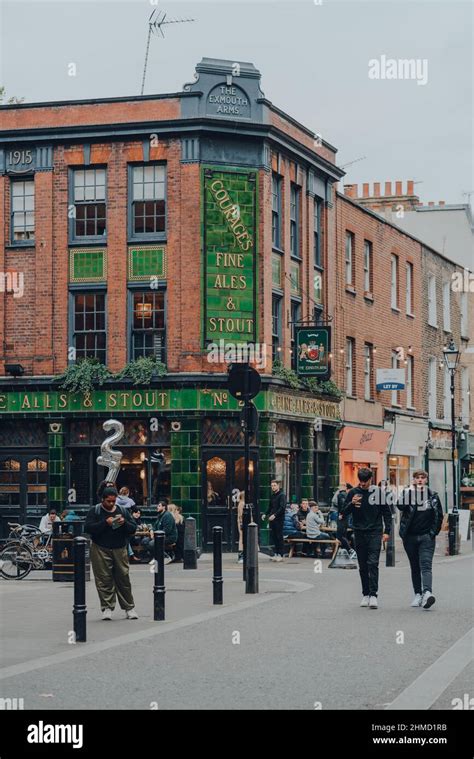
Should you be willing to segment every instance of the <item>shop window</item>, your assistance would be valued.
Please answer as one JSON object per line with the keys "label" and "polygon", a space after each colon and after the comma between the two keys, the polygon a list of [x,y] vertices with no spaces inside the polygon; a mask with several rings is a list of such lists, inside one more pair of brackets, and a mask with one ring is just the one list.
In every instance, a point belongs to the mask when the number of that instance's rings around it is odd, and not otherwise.
{"label": "shop window", "polygon": [[410,486],[410,457],[406,456],[390,456],[388,460],[389,476],[390,485],[396,489],[408,487]]}
{"label": "shop window", "polygon": [[321,505],[327,505],[329,502],[330,494],[328,490],[329,477],[328,473],[329,459],[329,454],[326,436],[324,432],[317,432],[314,437],[314,499]]}
{"label": "shop window", "polygon": [[34,458],[27,462],[27,506],[42,506],[46,507],[47,503],[47,489],[48,467],[47,461],[39,458]]}
{"label": "shop window", "polygon": [[17,506],[20,501],[20,482],[21,478],[20,469],[20,461],[11,458],[4,460],[0,460],[0,506]]}
{"label": "shop window", "polygon": [[133,292],[131,348],[131,359],[135,360],[143,356],[154,356],[160,361],[164,363],[166,359],[165,346],[166,342],[165,319],[165,290],[153,291]]}
{"label": "shop window", "polygon": [[47,424],[40,421],[30,422],[32,421],[8,420],[2,420],[0,424],[0,447],[36,447],[47,448],[48,444],[47,433]]}

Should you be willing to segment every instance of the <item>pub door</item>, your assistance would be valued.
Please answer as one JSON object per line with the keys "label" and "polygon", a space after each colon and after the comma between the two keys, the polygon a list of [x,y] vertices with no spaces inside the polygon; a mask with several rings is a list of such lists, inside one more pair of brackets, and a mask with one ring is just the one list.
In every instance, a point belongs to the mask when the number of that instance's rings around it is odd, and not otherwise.
{"label": "pub door", "polygon": [[[203,550],[211,553],[213,540],[212,531],[214,526],[221,526],[223,530],[223,551],[230,552],[237,552],[239,538],[237,520],[237,505],[238,493],[244,490],[245,471],[244,458],[241,451],[235,452],[231,451],[227,452],[203,451],[202,467],[203,475],[202,508],[202,536]],[[254,505],[254,520],[258,522],[258,505],[256,501],[257,463],[258,458],[256,451],[251,451],[249,468],[250,476],[250,500]]]}
{"label": "pub door", "polygon": [[29,451],[25,454],[24,452],[12,452],[0,454],[0,538],[7,538],[9,531],[8,522],[28,523],[38,525],[42,515],[47,512],[47,492],[48,460],[47,451]]}

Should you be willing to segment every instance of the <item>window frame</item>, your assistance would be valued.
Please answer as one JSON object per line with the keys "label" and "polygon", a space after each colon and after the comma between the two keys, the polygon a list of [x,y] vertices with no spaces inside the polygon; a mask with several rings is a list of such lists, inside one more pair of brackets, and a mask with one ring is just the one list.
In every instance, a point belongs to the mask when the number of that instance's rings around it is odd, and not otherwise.
{"label": "window frame", "polygon": [[157,357],[157,360],[166,363],[167,359],[167,326],[168,302],[166,282],[160,283],[156,289],[145,288],[145,282],[128,283],[127,290],[127,322],[128,326],[127,333],[127,353],[129,362],[136,360],[133,350],[133,333],[137,331],[133,329],[134,309],[134,295],[141,293],[154,293],[163,292],[163,299],[164,326],[163,328],[164,338],[162,346],[162,353],[161,357]]}
{"label": "window frame", "polygon": [[[36,194],[35,179],[34,175],[19,176],[10,176],[9,191],[10,189],[10,226],[9,245],[16,247],[34,247],[36,243]],[[18,212],[13,210],[13,197],[14,199],[13,189],[14,185],[21,183],[31,183],[33,186],[33,237],[28,239],[16,240],[14,238],[14,219],[15,213],[27,213],[27,211]],[[23,198],[28,197],[23,194]]]}
{"label": "window frame", "polygon": [[[346,396],[352,398],[356,398],[355,356],[355,339],[351,337],[346,337],[345,362],[345,376]],[[350,390],[349,387],[349,377],[350,379]]]}
{"label": "window frame", "polygon": [[[289,216],[290,228],[290,257],[302,261],[300,228],[301,218],[301,187],[292,181],[290,184],[290,212]],[[295,218],[292,217],[292,209],[293,205],[295,209]],[[294,192],[295,201],[294,204],[292,198]],[[295,233],[293,238],[293,229]]]}
{"label": "window frame", "polygon": [[[364,294],[369,295],[373,295],[373,244],[371,240],[364,239]],[[367,264],[367,259],[368,261],[368,267]],[[368,283],[368,287],[366,286]]]}
{"label": "window frame", "polygon": [[462,338],[469,339],[469,319],[468,296],[468,292],[461,292],[460,297],[460,333]]}
{"label": "window frame", "polygon": [[[101,284],[94,286],[93,284],[85,286],[81,284],[74,286],[70,286],[68,300],[69,298],[69,325],[68,332],[69,338],[68,345],[72,347],[76,350],[75,337],[76,333],[75,328],[75,299],[77,295],[100,294],[104,296],[104,329],[105,339],[105,353],[103,365],[107,367],[108,357],[108,294],[106,288]],[[77,354],[74,360],[68,360],[68,365],[73,365],[78,363]],[[81,357],[81,360],[86,357]]]}
{"label": "window frame", "polygon": [[[345,286],[348,287],[355,288],[355,280],[354,259],[355,237],[354,233],[346,229],[345,232],[345,254],[344,258],[345,268]],[[350,271],[350,279],[348,279],[348,268]],[[348,259],[348,251],[351,253]],[[350,241],[350,245],[348,245],[348,241]]]}
{"label": "window frame", "polygon": [[[109,209],[108,204],[108,167],[104,164],[93,165],[87,165],[73,166],[69,167],[69,173],[68,180],[69,184],[68,191],[69,198],[68,203],[68,211],[73,205],[76,210],[75,192],[74,194],[75,186],[74,178],[77,171],[92,171],[103,170],[105,173],[105,190],[104,194],[105,216],[105,235],[90,235],[76,236],[76,213],[71,217],[68,218],[69,224],[68,229],[69,243],[77,246],[82,244],[89,245],[94,243],[107,244],[108,234],[108,213]],[[79,205],[88,205],[85,202],[79,201]]]}
{"label": "window frame", "polygon": [[[150,242],[156,241],[163,242],[167,242],[168,228],[168,167],[166,161],[150,161],[146,162],[142,161],[140,162],[132,162],[127,164],[127,232],[129,242],[145,241]],[[160,232],[140,233],[134,233],[134,213],[133,215],[134,202],[141,202],[133,200],[133,176],[135,168],[146,168],[156,166],[164,166],[164,194],[165,212],[164,216],[165,230]]]}
{"label": "window frame", "polygon": [[[282,306],[283,300],[282,296],[276,293],[272,293],[272,362],[279,360],[282,365],[284,363],[281,358],[282,350],[281,339],[282,341]],[[278,328],[276,333],[274,330],[274,304],[276,304],[278,312],[277,315],[277,324]],[[281,351],[277,351],[279,347]]]}
{"label": "window frame", "polygon": [[[282,191],[283,177],[276,172],[272,172],[272,185],[271,189],[272,199],[272,248],[281,252],[283,251],[282,240]],[[276,226],[277,240],[273,240],[273,234],[274,228],[273,224],[275,217],[277,221]],[[273,207],[273,200],[275,196],[277,200],[278,209],[276,211]],[[274,184],[276,182],[277,190],[276,197],[274,192]]]}
{"label": "window frame", "polygon": [[446,332],[451,333],[451,286],[450,282],[444,282],[442,290],[443,312],[443,331]]}
{"label": "window frame", "polygon": [[[301,320],[301,313],[302,305],[301,301],[295,298],[290,299],[290,328],[291,326],[290,335],[291,359],[291,364],[293,369],[297,368],[296,367],[296,331],[295,322],[300,324]],[[294,320],[293,310],[296,309],[298,318]]]}
{"label": "window frame", "polygon": [[414,267],[412,262],[408,261],[406,263],[406,285],[405,289],[406,301],[406,314],[410,316],[414,316]]}
{"label": "window frame", "polygon": [[364,401],[374,401],[374,359],[373,344],[365,342],[364,345]]}
{"label": "window frame", "polygon": [[436,277],[433,273],[429,273],[428,276],[427,286],[428,290],[428,325],[438,329],[437,299]]}
{"label": "window frame", "polygon": [[391,295],[390,299],[391,305],[391,309],[395,311],[399,311],[399,258],[397,254],[391,252]]}
{"label": "window frame", "polygon": [[[391,405],[394,407],[400,407],[399,398],[399,390],[391,390]],[[400,369],[399,362],[396,351],[392,350],[391,361],[391,369]]]}
{"label": "window frame", "polygon": [[414,400],[414,356],[410,354],[407,355],[406,378],[406,405],[407,409],[415,409]]}
{"label": "window frame", "polygon": [[313,217],[313,255],[314,267],[321,270],[324,268],[323,264],[321,244],[321,216],[323,205],[323,201],[319,198],[315,196],[314,198]]}
{"label": "window frame", "polygon": [[433,421],[437,419],[437,368],[438,362],[436,357],[431,356],[428,360],[428,418]]}

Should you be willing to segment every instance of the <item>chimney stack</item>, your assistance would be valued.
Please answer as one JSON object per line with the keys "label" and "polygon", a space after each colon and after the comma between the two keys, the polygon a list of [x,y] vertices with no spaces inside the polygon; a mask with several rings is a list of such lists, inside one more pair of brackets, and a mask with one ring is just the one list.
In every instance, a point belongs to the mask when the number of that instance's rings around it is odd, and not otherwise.
{"label": "chimney stack", "polygon": [[408,180],[407,183],[407,195],[412,196],[414,195],[414,181],[412,180]]}
{"label": "chimney stack", "polygon": [[438,204],[440,207],[445,206],[445,201],[443,200],[444,201],[439,201],[439,204]]}
{"label": "chimney stack", "polygon": [[380,183],[378,182],[374,182],[374,189],[373,193],[374,197],[380,197]]}
{"label": "chimney stack", "polygon": [[385,182],[385,188],[384,195],[387,196],[387,197],[392,195],[392,183],[390,182]]}
{"label": "chimney stack", "polygon": [[402,182],[400,181],[396,181],[395,184],[395,194],[396,196],[400,196],[403,194],[402,187]]}
{"label": "chimney stack", "polygon": [[357,199],[358,190],[358,186],[359,185],[355,184],[344,185],[344,194],[349,197]]}
{"label": "chimney stack", "polygon": [[433,201],[429,201],[428,204],[429,207],[434,207],[435,203]]}

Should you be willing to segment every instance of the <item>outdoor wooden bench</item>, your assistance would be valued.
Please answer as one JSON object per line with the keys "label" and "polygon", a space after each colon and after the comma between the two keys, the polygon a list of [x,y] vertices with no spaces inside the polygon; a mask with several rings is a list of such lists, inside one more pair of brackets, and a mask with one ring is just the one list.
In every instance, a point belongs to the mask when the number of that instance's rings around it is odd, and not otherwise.
{"label": "outdoor wooden bench", "polygon": [[285,537],[284,542],[290,546],[289,553],[289,558],[293,557],[296,544],[317,544],[315,545],[330,544],[334,546],[334,547],[331,559],[333,559],[337,551],[339,544],[340,544],[338,538],[319,540],[320,539],[303,538]]}

